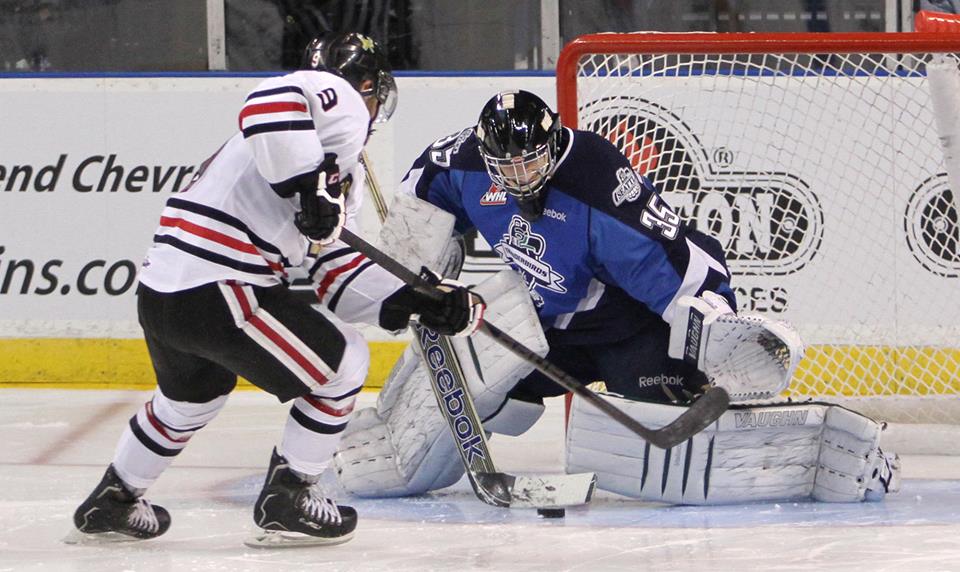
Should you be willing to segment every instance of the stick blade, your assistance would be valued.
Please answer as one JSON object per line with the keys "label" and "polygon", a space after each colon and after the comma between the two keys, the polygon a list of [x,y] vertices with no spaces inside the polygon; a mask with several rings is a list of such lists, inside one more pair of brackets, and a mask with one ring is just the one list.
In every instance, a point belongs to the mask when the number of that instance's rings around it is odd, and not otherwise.
{"label": "stick blade", "polygon": [[511,506],[512,491],[516,477],[505,473],[497,472],[469,471],[467,474],[476,495],[481,501],[493,506],[507,508]]}
{"label": "stick blade", "polygon": [[582,505],[588,503],[591,499],[596,486],[596,475],[592,473],[580,473],[565,475],[539,475],[517,476],[512,493],[510,508],[549,508]]}
{"label": "stick blade", "polygon": [[596,484],[596,475],[593,473],[515,476],[498,472],[476,472],[472,476],[478,486],[476,490],[481,500],[495,506],[513,508],[546,508],[571,506],[585,504],[591,500]]}

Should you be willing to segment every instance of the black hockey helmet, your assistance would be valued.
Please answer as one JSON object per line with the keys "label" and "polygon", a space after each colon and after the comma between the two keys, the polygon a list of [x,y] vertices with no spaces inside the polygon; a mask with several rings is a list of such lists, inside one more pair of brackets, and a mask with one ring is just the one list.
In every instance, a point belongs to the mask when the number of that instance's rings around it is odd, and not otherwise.
{"label": "black hockey helmet", "polygon": [[[312,40],[305,49],[300,69],[311,69],[328,71],[344,78],[364,97],[374,97],[378,103],[378,110],[374,122],[381,123],[387,121],[395,110],[397,101],[397,87],[385,52],[377,42],[367,36],[353,32],[329,32]],[[363,84],[368,81],[372,82],[372,87],[363,90]]]}
{"label": "black hockey helmet", "polygon": [[560,142],[561,125],[557,114],[552,111],[542,99],[527,91],[518,90],[500,92],[489,100],[482,110],[476,130],[480,151],[489,174],[494,183],[523,203],[536,201],[556,167]]}

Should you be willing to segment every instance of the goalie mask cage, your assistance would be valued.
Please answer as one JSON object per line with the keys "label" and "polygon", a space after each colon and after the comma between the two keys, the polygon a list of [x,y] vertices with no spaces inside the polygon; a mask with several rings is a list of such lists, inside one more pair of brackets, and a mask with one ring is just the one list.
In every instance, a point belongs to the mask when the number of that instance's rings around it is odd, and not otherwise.
{"label": "goalie mask cage", "polygon": [[[960,419],[960,269],[958,226],[960,196],[951,192],[949,170],[952,123],[960,123],[959,34],[789,34],[635,33],[583,35],[564,48],[557,66],[558,105],[564,125],[600,133],[618,146],[638,172],[650,178],[684,219],[723,242],[740,308],[795,324],[809,347],[787,394],[794,399],[820,398],[844,404],[873,417],[896,422],[957,424]],[[928,75],[940,70],[933,87]]]}

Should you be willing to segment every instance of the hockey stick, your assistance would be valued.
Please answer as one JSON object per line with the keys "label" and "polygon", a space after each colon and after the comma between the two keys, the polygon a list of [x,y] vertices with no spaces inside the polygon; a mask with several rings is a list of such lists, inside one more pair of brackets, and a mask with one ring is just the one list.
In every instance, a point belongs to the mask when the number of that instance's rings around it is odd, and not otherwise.
{"label": "hockey stick", "polygon": [[[532,365],[557,384],[585,399],[592,405],[646,441],[659,448],[668,449],[690,438],[714,422],[729,407],[729,396],[723,388],[713,387],[707,391],[671,423],[659,429],[648,428],[633,419],[589,389],[565,372],[527,348],[508,334],[489,322],[484,322],[481,329],[511,352]],[[341,240],[407,284],[412,286],[425,295],[438,299],[443,295],[438,289],[424,279],[347,229],[343,229],[340,236]]]}
{"label": "hockey stick", "polygon": [[378,218],[381,224],[385,222],[388,211],[379,183],[376,177],[371,163],[365,149],[360,154],[360,162],[364,167],[367,186],[370,192]]}
{"label": "hockey stick", "polygon": [[[565,475],[541,475],[517,476],[497,471],[489,447],[482,423],[466,384],[460,361],[448,338],[421,326],[414,326],[415,342],[419,350],[441,413],[445,419],[465,467],[468,480],[476,496],[485,503],[500,507],[518,507],[541,508],[585,504],[591,499],[596,483],[596,475],[592,473]],[[365,152],[360,155],[367,174],[367,182],[381,223],[386,220],[387,208]]]}

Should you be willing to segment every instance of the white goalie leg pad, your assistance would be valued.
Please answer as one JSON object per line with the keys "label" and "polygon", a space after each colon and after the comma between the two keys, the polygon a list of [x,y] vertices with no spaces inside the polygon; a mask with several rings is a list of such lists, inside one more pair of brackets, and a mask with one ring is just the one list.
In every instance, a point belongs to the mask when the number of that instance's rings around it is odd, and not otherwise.
{"label": "white goalie leg pad", "polygon": [[841,407],[833,406],[827,411],[822,438],[816,481],[812,495],[814,499],[827,502],[849,502],[855,500],[881,500],[889,492],[897,492],[900,487],[900,463],[898,455],[885,453],[879,449],[882,426],[873,420]]}
{"label": "white goalie leg pad", "polygon": [[[358,419],[348,427],[334,461],[342,486],[351,493],[361,496],[396,496],[417,494],[451,485],[457,481],[464,470],[446,421],[439,410],[427,373],[414,348],[410,346],[392,372],[379,397],[376,410],[363,410],[357,414]],[[531,426],[543,411],[543,407],[505,399],[507,394],[519,380],[532,370],[532,366],[514,355],[486,335],[451,339],[479,415],[491,425],[485,429],[518,434]],[[504,270],[480,284],[476,289],[488,302],[487,317],[512,336],[541,355],[547,354],[548,346],[523,281],[512,270]]]}
{"label": "white goalie leg pad", "polygon": [[727,390],[733,402],[773,398],[786,388],[805,351],[804,343],[794,328],[786,322],[771,320],[761,315],[749,313],[735,314],[724,298],[712,292],[705,292],[701,297],[683,296],[677,302],[677,308],[672,322],[668,351],[670,357],[686,361],[705,373],[712,383]]}
{"label": "white goalie leg pad", "polygon": [[[467,386],[474,400],[478,414],[485,423],[495,414],[504,413],[503,404],[507,394],[519,381],[535,369],[531,363],[518,357],[490,336],[483,334],[466,338],[453,338],[451,342],[460,360]],[[525,283],[517,273],[508,269],[499,272],[478,285],[475,289],[488,303],[486,318],[527,348],[541,357],[547,354],[549,347]],[[510,408],[514,412],[520,409]]]}
{"label": "white goalie leg pad", "polygon": [[[851,411],[828,404],[784,404],[731,409],[706,430],[668,451],[650,446],[578,397],[574,397],[568,428],[566,447],[566,472],[596,471],[599,488],[643,500],[693,505],[810,499],[831,502],[851,502],[874,500],[897,489],[898,465],[877,448],[882,425]],[[684,411],[682,406],[632,401],[607,393],[602,397],[641,423],[654,429],[666,425]]]}
{"label": "white goalie leg pad", "polygon": [[[395,368],[387,382],[390,392],[382,392],[377,408],[366,408],[357,413],[357,418],[349,425],[333,460],[341,485],[349,492],[358,496],[402,496],[416,494],[451,485],[459,479],[464,470],[445,421],[440,414],[424,368]],[[400,361],[416,364],[420,360],[411,346]],[[406,378],[393,377],[394,374],[407,374]]]}
{"label": "white goalie leg pad", "polygon": [[542,403],[533,403],[510,398],[505,400],[499,410],[492,415],[488,416],[483,425],[488,432],[512,436],[517,436],[521,435],[531,428],[542,415],[546,406]]}

